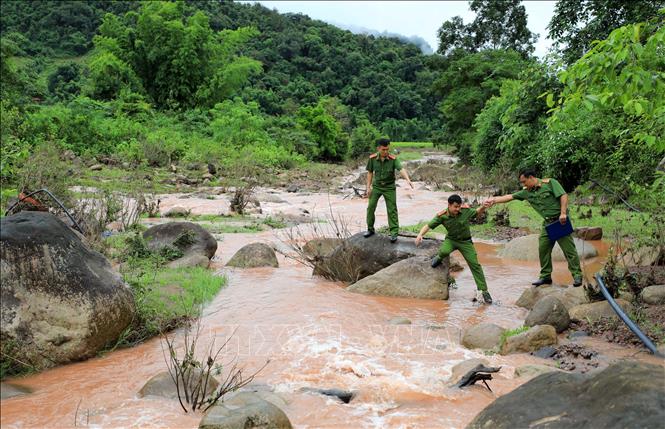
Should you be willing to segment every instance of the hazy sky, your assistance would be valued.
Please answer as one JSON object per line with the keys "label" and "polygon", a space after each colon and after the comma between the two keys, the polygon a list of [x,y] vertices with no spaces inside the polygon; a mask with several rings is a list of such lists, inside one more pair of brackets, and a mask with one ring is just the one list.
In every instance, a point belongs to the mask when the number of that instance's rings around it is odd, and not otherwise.
{"label": "hazy sky", "polygon": [[[312,18],[335,24],[343,24],[363,27],[381,32],[385,31],[397,33],[407,36],[417,35],[426,40],[436,52],[438,45],[436,33],[443,22],[459,14],[467,24],[473,20],[474,14],[469,10],[467,1],[257,1],[270,9],[277,9],[280,13],[290,12],[306,14]],[[547,33],[546,28],[553,14],[556,1],[523,1],[528,15],[528,26],[531,31],[540,34],[538,41],[535,46],[535,54],[542,57],[551,43],[546,37]]]}

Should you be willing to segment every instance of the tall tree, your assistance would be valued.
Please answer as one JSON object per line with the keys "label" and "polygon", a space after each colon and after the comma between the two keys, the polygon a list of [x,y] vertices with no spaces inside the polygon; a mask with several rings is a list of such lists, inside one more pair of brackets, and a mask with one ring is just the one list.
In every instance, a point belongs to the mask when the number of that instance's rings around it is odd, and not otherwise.
{"label": "tall tree", "polygon": [[448,55],[458,48],[470,52],[476,52],[486,49],[512,49],[527,57],[533,52],[534,48],[533,44],[539,36],[528,29],[526,11],[520,0],[505,0],[501,1],[485,0],[472,0],[469,7],[477,16],[471,24],[464,24],[462,18],[457,16],[443,23],[438,33],[440,43],[438,53]]}
{"label": "tall tree", "polygon": [[256,36],[258,32],[250,27],[215,32],[210,28],[208,16],[199,11],[192,13],[183,2],[146,2],[138,14],[134,12],[127,13],[123,20],[110,13],[105,16],[94,41],[96,52],[90,63],[93,85],[99,91],[92,91],[93,95],[98,94],[102,98],[114,98],[123,86],[130,85],[132,90],[142,87],[153,102],[160,108],[186,108],[198,105],[212,105],[230,97],[248,81],[249,77],[261,71],[261,65],[258,61],[238,54],[247,41]]}
{"label": "tall tree", "polygon": [[559,0],[556,5],[554,14],[549,24],[549,38],[555,41],[554,47],[562,53],[567,64],[572,64],[589,50],[593,41],[605,39],[612,30],[627,24],[647,21],[657,16],[659,9],[665,7],[665,0]]}

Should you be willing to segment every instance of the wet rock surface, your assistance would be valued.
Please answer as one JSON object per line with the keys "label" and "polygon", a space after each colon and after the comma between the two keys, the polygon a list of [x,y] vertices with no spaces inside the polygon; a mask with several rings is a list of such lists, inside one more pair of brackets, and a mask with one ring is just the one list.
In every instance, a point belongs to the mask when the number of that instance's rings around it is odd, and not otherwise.
{"label": "wet rock surface", "polygon": [[481,323],[465,329],[462,338],[462,345],[470,349],[478,348],[488,350],[494,349],[500,345],[501,337],[506,330],[506,329],[491,323]]}
{"label": "wet rock surface", "polygon": [[395,263],[375,273],[356,282],[346,289],[351,292],[374,295],[427,299],[448,299],[448,276],[447,263],[443,263],[436,268],[432,268],[430,257],[412,257]]}
{"label": "wet rock surface", "polygon": [[110,342],[115,341],[134,318],[135,308],[133,293],[103,255],[90,249],[77,234],[51,213],[44,212],[22,212],[2,218],[0,230],[1,316],[1,333],[3,345],[13,343],[15,356],[36,370],[93,356]]}
{"label": "wet rock surface", "polygon": [[568,311],[559,299],[553,296],[545,296],[536,303],[531,311],[528,315],[525,321],[525,326],[550,325],[554,327],[558,333],[560,333],[567,329],[570,323],[570,318]]}
{"label": "wet rock surface", "polygon": [[223,402],[218,403],[209,410],[199,424],[199,429],[251,429],[255,428],[266,429],[292,429],[291,422],[282,409],[270,401],[263,398],[261,394],[253,392],[242,392]]}
{"label": "wet rock surface", "polygon": [[196,266],[201,266],[203,260],[199,257],[195,258],[194,256],[203,256],[209,260],[214,256],[218,245],[216,240],[209,232],[199,225],[191,222],[169,222],[150,227],[143,234],[147,247],[152,251],[156,253],[162,252],[165,249],[170,249],[182,252],[183,256],[171,262],[171,267]]}
{"label": "wet rock surface", "polygon": [[665,385],[662,381],[665,374],[661,366],[631,361],[622,361],[608,367],[602,371],[587,375],[552,372],[538,376],[509,393],[500,397],[477,415],[467,428],[472,429],[491,428],[504,429],[536,427],[578,429],[591,427],[614,428],[662,428],[662,423],[665,419]]}
{"label": "wet rock surface", "polygon": [[271,247],[264,243],[252,243],[242,247],[239,251],[237,251],[227,264],[227,266],[233,267],[244,268],[269,267],[278,267],[279,265],[274,251]]}
{"label": "wet rock surface", "polygon": [[352,282],[365,278],[399,261],[415,256],[433,257],[441,244],[438,240],[425,239],[420,246],[416,247],[412,239],[399,238],[396,243],[391,243],[389,236],[377,233],[368,238],[363,237],[363,233],[358,233],[345,240],[343,245],[339,246],[315,268],[314,274],[323,274],[330,279]]}

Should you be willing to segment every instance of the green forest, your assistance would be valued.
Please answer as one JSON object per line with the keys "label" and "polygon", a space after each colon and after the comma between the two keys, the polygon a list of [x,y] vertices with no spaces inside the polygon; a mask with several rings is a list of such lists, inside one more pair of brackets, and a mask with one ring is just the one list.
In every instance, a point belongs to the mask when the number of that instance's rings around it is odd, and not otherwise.
{"label": "green forest", "polygon": [[476,18],[466,24],[459,16],[442,23],[438,33],[440,44],[437,53],[425,56],[417,46],[397,39],[354,34],[300,14],[281,14],[257,4],[204,1],[151,2],[91,1],[4,1],[1,7],[1,181],[3,190],[38,186],[25,178],[30,159],[48,159],[49,153],[71,153],[84,159],[112,159],[131,168],[156,168],[184,162],[212,163],[228,170],[243,164],[262,171],[288,170],[314,163],[343,163],[367,156],[379,136],[396,141],[429,141],[452,150],[462,161],[494,177],[509,177],[516,185],[515,170],[534,166],[543,176],[557,177],[569,191],[590,180],[600,181],[641,207],[659,207],[665,197],[665,8],[664,1],[558,0],[548,31],[555,47],[544,59],[533,56],[535,36],[526,26],[526,10],[519,0],[499,2],[473,0],[468,3]]}

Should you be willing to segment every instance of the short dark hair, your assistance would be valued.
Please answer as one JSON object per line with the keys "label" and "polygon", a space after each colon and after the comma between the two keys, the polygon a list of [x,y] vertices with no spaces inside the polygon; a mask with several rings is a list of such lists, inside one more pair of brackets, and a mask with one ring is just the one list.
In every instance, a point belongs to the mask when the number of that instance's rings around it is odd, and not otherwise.
{"label": "short dark hair", "polygon": [[535,169],[533,168],[523,168],[519,173],[518,178],[522,176],[526,177],[524,178],[533,177],[537,177],[537,173]]}
{"label": "short dark hair", "polygon": [[386,147],[390,145],[390,140],[386,138],[381,138],[376,140],[376,145],[379,146]]}
{"label": "short dark hair", "polygon": [[462,199],[459,195],[455,194],[448,196],[448,203],[451,204],[455,203],[460,204],[462,204]]}

